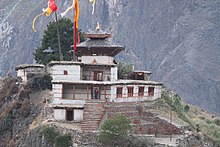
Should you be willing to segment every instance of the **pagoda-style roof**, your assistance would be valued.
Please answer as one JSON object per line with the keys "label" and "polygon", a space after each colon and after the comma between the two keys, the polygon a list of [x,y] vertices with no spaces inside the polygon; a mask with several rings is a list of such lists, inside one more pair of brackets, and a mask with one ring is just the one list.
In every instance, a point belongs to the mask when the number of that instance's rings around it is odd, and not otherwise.
{"label": "pagoda-style roof", "polygon": [[125,49],[125,47],[120,45],[117,45],[111,42],[107,39],[111,37],[111,34],[103,31],[99,29],[95,30],[97,31],[90,32],[85,34],[85,35],[87,39],[86,41],[81,43],[77,45],[77,52],[78,56],[88,56],[95,55],[100,56],[98,55],[105,56],[110,56],[114,57],[115,56],[119,53]]}
{"label": "pagoda-style roof", "polygon": [[111,36],[111,34],[106,32],[100,31],[96,31],[94,32],[90,32],[85,34],[86,39],[87,38],[94,39],[104,39],[112,37]]}

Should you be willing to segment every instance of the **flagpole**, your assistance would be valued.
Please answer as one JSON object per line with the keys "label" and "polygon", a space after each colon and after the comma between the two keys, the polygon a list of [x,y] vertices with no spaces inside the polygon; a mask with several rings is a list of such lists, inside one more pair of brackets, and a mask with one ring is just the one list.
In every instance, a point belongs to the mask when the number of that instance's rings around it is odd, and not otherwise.
{"label": "flagpole", "polygon": [[[75,15],[77,15],[75,11],[77,11],[73,9],[73,14],[74,26],[74,30],[73,35],[74,39],[73,40],[74,46],[73,57],[73,61],[76,61],[76,47],[77,49],[76,42],[76,38],[77,34],[76,36],[77,31],[76,24],[77,23],[75,19]],[[73,4],[75,5],[75,9],[77,9],[76,6],[76,0],[73,0],[74,3]]]}
{"label": "flagpole", "polygon": [[76,44],[77,40],[76,42],[76,38],[77,34],[76,36],[77,30],[76,25],[76,21],[74,21],[74,51],[73,60],[76,61],[76,47],[77,49]]}
{"label": "flagpole", "polygon": [[[63,61],[63,55],[61,51],[61,46],[60,35],[59,31],[58,22],[57,12],[55,10],[55,17],[56,25],[57,33],[58,41],[59,53],[60,57],[60,61]],[[55,3],[55,0],[54,1]]]}

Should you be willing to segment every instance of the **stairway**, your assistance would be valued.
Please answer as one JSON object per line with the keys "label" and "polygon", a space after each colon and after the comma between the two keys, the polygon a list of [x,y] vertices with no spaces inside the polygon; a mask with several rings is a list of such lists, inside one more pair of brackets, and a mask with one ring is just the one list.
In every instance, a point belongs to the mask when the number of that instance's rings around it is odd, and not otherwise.
{"label": "stairway", "polygon": [[103,107],[105,103],[104,101],[96,100],[87,100],[86,104],[85,105],[83,117],[84,119],[81,125],[81,129],[84,131],[98,131],[99,127],[99,125],[101,121],[104,116],[104,113],[105,109]]}

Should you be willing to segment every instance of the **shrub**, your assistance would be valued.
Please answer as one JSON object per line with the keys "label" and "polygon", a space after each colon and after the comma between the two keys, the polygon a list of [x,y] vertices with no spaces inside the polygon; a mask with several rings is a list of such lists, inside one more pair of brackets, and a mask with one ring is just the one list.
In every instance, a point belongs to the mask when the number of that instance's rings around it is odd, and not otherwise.
{"label": "shrub", "polygon": [[171,102],[171,97],[170,97],[168,92],[167,91],[163,91],[162,93],[162,97],[168,105],[171,105],[172,101]]}
{"label": "shrub", "polygon": [[55,147],[67,147],[71,146],[71,135],[69,134],[65,134],[67,135],[62,135],[55,138]]}
{"label": "shrub", "polygon": [[214,147],[220,147],[220,140],[216,141],[214,143]]}
{"label": "shrub", "polygon": [[212,122],[212,121],[208,119],[206,120],[207,124],[211,124]]}
{"label": "shrub", "polygon": [[200,119],[205,120],[205,117],[203,116],[199,116]]}
{"label": "shrub", "polygon": [[8,116],[4,117],[1,121],[0,119],[0,133],[4,130],[10,128],[12,124],[12,120],[13,121],[10,116]]}
{"label": "shrub", "polygon": [[57,133],[53,127],[45,127],[41,132],[44,136],[47,141],[51,143],[54,143],[55,136],[56,138],[59,134],[58,131]]}
{"label": "shrub", "polygon": [[110,146],[126,146],[126,143],[128,143],[127,139],[132,131],[131,120],[126,117],[123,115],[117,115],[105,121],[103,125],[101,127],[101,131],[99,135],[99,138],[103,145]]}
{"label": "shrub", "polygon": [[16,83],[17,80],[15,78],[11,77],[7,77],[3,80],[3,84],[1,89],[0,90],[0,101],[1,101],[6,98],[11,98],[12,95],[17,93],[18,89],[18,85]]}
{"label": "shrub", "polygon": [[52,82],[51,84],[52,77],[50,75],[46,74],[42,74],[34,76],[33,77],[29,79],[27,84],[28,88],[29,88],[33,91],[39,91],[48,89],[52,89]]}
{"label": "shrub", "polygon": [[174,96],[174,108],[177,110],[181,111],[182,105],[181,106],[181,101],[180,97],[176,96]]}
{"label": "shrub", "polygon": [[25,99],[22,103],[21,107],[21,111],[24,117],[26,117],[30,114],[31,108],[30,102],[29,99]]}
{"label": "shrub", "polygon": [[189,105],[185,105],[184,108],[184,112],[188,113],[190,108]]}
{"label": "shrub", "polygon": [[220,119],[215,119],[214,122],[216,125],[220,126]]}

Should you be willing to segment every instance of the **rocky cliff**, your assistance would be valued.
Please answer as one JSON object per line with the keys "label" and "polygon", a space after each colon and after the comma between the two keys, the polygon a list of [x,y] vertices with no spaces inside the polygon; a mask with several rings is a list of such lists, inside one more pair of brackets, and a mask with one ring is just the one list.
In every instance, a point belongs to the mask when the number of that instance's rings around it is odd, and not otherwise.
{"label": "rocky cliff", "polygon": [[[220,53],[219,49],[220,43],[220,1],[218,0],[158,0],[138,0],[134,1],[124,0],[97,0],[95,14],[91,16],[92,7],[87,0],[85,1],[79,0],[81,12],[80,20],[79,24],[83,31],[93,29],[97,21],[103,26],[101,28],[108,30],[113,33],[113,40],[116,42],[126,46],[126,51],[117,57],[121,60],[128,61],[135,64],[138,68],[153,71],[153,79],[163,81],[165,85],[178,93],[186,101],[200,106],[215,114],[220,115],[220,59],[219,57]],[[32,19],[48,4],[46,0],[39,1],[35,0],[30,1],[26,0],[20,0],[16,1],[8,0],[2,0],[0,3],[0,72],[2,76],[19,64],[33,62],[33,53],[36,47],[39,46],[46,24],[50,21],[54,19],[54,16],[48,17],[42,17],[36,21],[36,26],[38,32],[34,33],[31,28]],[[56,0],[60,8],[58,14],[70,5],[72,1],[66,1]],[[72,12],[68,16],[72,18]]]}

